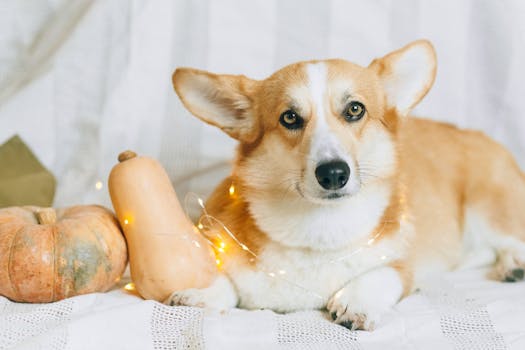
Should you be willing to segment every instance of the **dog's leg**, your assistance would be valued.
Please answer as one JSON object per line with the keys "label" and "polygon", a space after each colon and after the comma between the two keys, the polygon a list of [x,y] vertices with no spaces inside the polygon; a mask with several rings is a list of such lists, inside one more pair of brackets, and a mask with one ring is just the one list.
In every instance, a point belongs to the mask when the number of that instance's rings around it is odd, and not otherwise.
{"label": "dog's leg", "polygon": [[465,139],[470,149],[466,163],[469,167],[467,184],[465,194],[465,204],[466,208],[465,223],[467,237],[473,237],[472,242],[477,242],[478,246],[492,249],[495,254],[496,259],[493,269],[489,272],[489,277],[497,280],[511,282],[525,279],[525,176],[512,156],[506,149],[494,141],[479,133],[472,133]]}
{"label": "dog's leg", "polygon": [[221,310],[225,310],[233,308],[238,304],[238,298],[235,289],[228,277],[224,275],[219,275],[208,288],[200,289],[190,289],[173,292],[164,302],[164,304],[172,306],[178,305],[202,307],[211,308]]}
{"label": "dog's leg", "polygon": [[[466,233],[464,237],[464,260],[461,265],[462,268],[485,266],[489,263],[493,263],[493,267],[489,272],[488,277],[497,281],[512,282],[523,280],[525,276],[525,243],[522,239],[519,234],[513,234],[507,232],[520,232],[520,228],[507,227],[506,222],[503,224],[499,224],[493,220],[489,213],[478,210],[468,210],[466,217]],[[505,215],[508,217],[518,216],[523,214],[515,213],[505,214],[497,204],[491,209],[496,212],[497,217]],[[523,229],[525,233],[525,226]]]}
{"label": "dog's leg", "polygon": [[383,266],[365,273],[352,280],[344,287],[336,293],[327,304],[327,308],[332,318],[335,322],[353,330],[357,329],[372,330],[383,314],[396,304],[403,294],[404,290],[404,282],[401,274],[396,268],[388,266]]}

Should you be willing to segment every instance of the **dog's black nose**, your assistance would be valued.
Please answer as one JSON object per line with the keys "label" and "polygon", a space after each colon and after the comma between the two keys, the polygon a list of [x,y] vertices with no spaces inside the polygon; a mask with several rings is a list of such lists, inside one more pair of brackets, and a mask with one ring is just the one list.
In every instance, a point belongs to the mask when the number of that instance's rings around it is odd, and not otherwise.
{"label": "dog's black nose", "polygon": [[344,187],[348,181],[350,173],[350,169],[347,163],[343,161],[334,161],[321,164],[316,168],[315,173],[317,180],[321,186],[325,189],[330,190],[336,190]]}

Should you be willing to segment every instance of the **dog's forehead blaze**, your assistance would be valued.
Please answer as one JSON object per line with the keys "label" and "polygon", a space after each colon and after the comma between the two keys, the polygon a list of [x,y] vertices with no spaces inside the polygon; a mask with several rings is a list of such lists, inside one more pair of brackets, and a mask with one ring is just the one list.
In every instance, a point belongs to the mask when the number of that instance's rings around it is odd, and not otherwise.
{"label": "dog's forehead blaze", "polygon": [[[382,118],[383,112],[383,93],[376,75],[368,69],[344,60],[336,59],[330,60],[318,60],[299,62],[285,67],[277,71],[267,79],[260,81],[254,100],[255,109],[258,116],[264,134],[275,133],[280,135],[281,144],[287,152],[295,149],[300,153],[307,153],[311,144],[320,112],[332,131],[345,141],[346,147],[350,147],[350,137],[343,137],[350,132],[358,139],[368,123],[365,121],[353,127],[346,126],[341,114],[348,97],[354,97],[365,104],[369,118]],[[291,108],[305,119],[307,125],[305,129],[297,132],[291,132],[280,125],[279,118],[282,113]],[[322,94],[322,111],[318,111],[319,97],[314,94]],[[252,145],[248,148],[253,151],[260,143]]]}
{"label": "dog's forehead blaze", "polygon": [[368,69],[344,60],[336,59],[329,60],[307,61],[292,64],[281,69],[265,80],[261,81],[257,104],[257,108],[266,127],[276,127],[281,113],[290,108],[294,108],[304,119],[315,118],[314,108],[315,103],[313,94],[319,93],[315,88],[322,88],[323,100],[328,103],[323,106],[327,108],[339,107],[332,104],[342,103],[344,98],[348,96],[355,96],[363,100],[374,116],[380,114],[378,109],[382,109],[382,92],[376,75]]}

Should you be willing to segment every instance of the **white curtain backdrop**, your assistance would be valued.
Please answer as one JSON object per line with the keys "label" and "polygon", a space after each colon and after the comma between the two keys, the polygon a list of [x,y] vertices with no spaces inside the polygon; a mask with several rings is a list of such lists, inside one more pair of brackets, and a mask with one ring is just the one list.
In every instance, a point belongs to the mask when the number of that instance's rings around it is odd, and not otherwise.
{"label": "white curtain backdrop", "polygon": [[96,181],[105,182],[119,152],[127,149],[158,158],[167,169],[181,197],[191,190],[206,196],[229,170],[235,142],[217,130],[203,124],[184,110],[171,88],[171,74],[176,66],[190,66],[217,72],[248,75],[254,78],[263,78],[282,66],[298,60],[337,57],[366,65],[373,59],[418,38],[430,38],[437,51],[439,65],[437,79],[433,89],[416,110],[416,114],[484,131],[510,148],[523,168],[525,162],[525,0],[443,0],[437,1],[397,0],[341,0],[319,1],[289,0],[99,0],[0,0],[0,144],[15,133],[21,135],[47,167],[59,178],[59,184],[55,204],[59,206],[93,202],[110,205],[106,189],[96,190]]}

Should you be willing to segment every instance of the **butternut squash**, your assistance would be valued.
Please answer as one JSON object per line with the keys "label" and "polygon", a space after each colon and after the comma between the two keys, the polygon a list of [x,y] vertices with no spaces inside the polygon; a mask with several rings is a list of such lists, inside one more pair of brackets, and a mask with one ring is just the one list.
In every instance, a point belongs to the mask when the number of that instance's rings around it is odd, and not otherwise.
{"label": "butternut squash", "polygon": [[134,152],[126,151],[119,155],[119,163],[112,170],[109,177],[109,190],[113,206],[124,232],[128,245],[131,277],[137,291],[143,298],[163,301],[174,291],[192,288],[205,288],[210,284],[217,272],[214,255],[212,249],[184,213],[168,176],[159,162],[150,158],[137,156]]}

